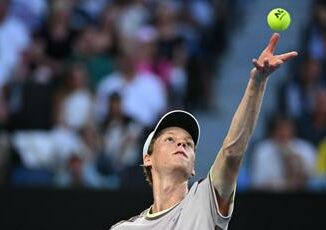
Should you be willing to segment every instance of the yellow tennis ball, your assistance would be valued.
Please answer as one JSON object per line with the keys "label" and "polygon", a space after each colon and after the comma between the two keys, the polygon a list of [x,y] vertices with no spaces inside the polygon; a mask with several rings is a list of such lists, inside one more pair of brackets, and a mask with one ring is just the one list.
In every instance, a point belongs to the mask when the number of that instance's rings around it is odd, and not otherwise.
{"label": "yellow tennis ball", "polygon": [[278,31],[282,31],[286,30],[289,26],[291,22],[291,18],[289,13],[285,10],[281,8],[276,8],[272,10],[271,10],[267,16],[267,22],[269,26],[272,30]]}

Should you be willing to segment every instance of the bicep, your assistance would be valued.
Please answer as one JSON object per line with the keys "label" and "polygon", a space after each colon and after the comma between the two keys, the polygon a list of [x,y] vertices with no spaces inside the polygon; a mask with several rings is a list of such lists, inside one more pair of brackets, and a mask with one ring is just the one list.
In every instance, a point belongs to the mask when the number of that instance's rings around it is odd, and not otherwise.
{"label": "bicep", "polygon": [[210,171],[210,174],[212,185],[213,186],[217,201],[219,210],[218,210],[221,214],[225,216],[229,213],[230,207],[233,202],[232,198],[234,194],[235,190],[239,164],[240,164],[241,159],[234,157],[226,157],[222,154],[225,154],[221,148],[218,154],[214,163]]}
{"label": "bicep", "polygon": [[227,199],[229,198],[233,191],[236,183],[238,174],[242,159],[242,156],[237,154],[231,154],[226,152],[222,147],[217,156],[210,170],[211,180],[212,178],[212,183],[214,187],[222,198]]}

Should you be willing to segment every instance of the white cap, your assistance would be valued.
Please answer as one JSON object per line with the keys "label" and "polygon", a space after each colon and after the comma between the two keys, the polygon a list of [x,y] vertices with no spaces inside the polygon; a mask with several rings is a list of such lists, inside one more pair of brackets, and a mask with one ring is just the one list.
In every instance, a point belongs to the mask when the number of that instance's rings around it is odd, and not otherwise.
{"label": "white cap", "polygon": [[187,131],[191,136],[195,144],[196,147],[198,143],[200,135],[200,128],[199,124],[197,120],[193,115],[188,112],[181,110],[174,110],[167,113],[160,119],[155,128],[154,131],[151,132],[147,138],[143,147],[143,157],[147,154],[149,146],[153,138],[154,137],[161,131],[166,128],[171,127],[179,127]]}

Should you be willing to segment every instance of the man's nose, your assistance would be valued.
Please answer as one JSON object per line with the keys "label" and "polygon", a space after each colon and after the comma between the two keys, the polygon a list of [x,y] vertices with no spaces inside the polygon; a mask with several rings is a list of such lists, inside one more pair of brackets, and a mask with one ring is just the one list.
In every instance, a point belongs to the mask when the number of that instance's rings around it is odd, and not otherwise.
{"label": "man's nose", "polygon": [[181,146],[185,148],[186,146],[186,145],[185,141],[179,141],[177,145],[178,147]]}

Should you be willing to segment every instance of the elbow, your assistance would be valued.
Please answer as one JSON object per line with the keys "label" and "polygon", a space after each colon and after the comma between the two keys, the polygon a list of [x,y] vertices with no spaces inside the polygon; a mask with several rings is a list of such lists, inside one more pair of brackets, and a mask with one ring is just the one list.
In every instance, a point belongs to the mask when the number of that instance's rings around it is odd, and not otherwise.
{"label": "elbow", "polygon": [[243,157],[244,150],[241,149],[243,148],[224,148],[222,152],[221,151],[222,156],[221,156],[228,167],[229,169],[237,171],[241,164]]}
{"label": "elbow", "polygon": [[226,143],[228,142],[223,143],[222,150],[223,153],[225,157],[230,158],[235,158],[242,157],[247,148],[247,141],[243,141],[241,142],[236,142]]}
{"label": "elbow", "polygon": [[246,150],[249,140],[251,136],[251,132],[247,129],[242,129],[235,135],[227,135],[225,139],[224,140],[222,147],[223,151],[227,157],[232,157],[242,156]]}

